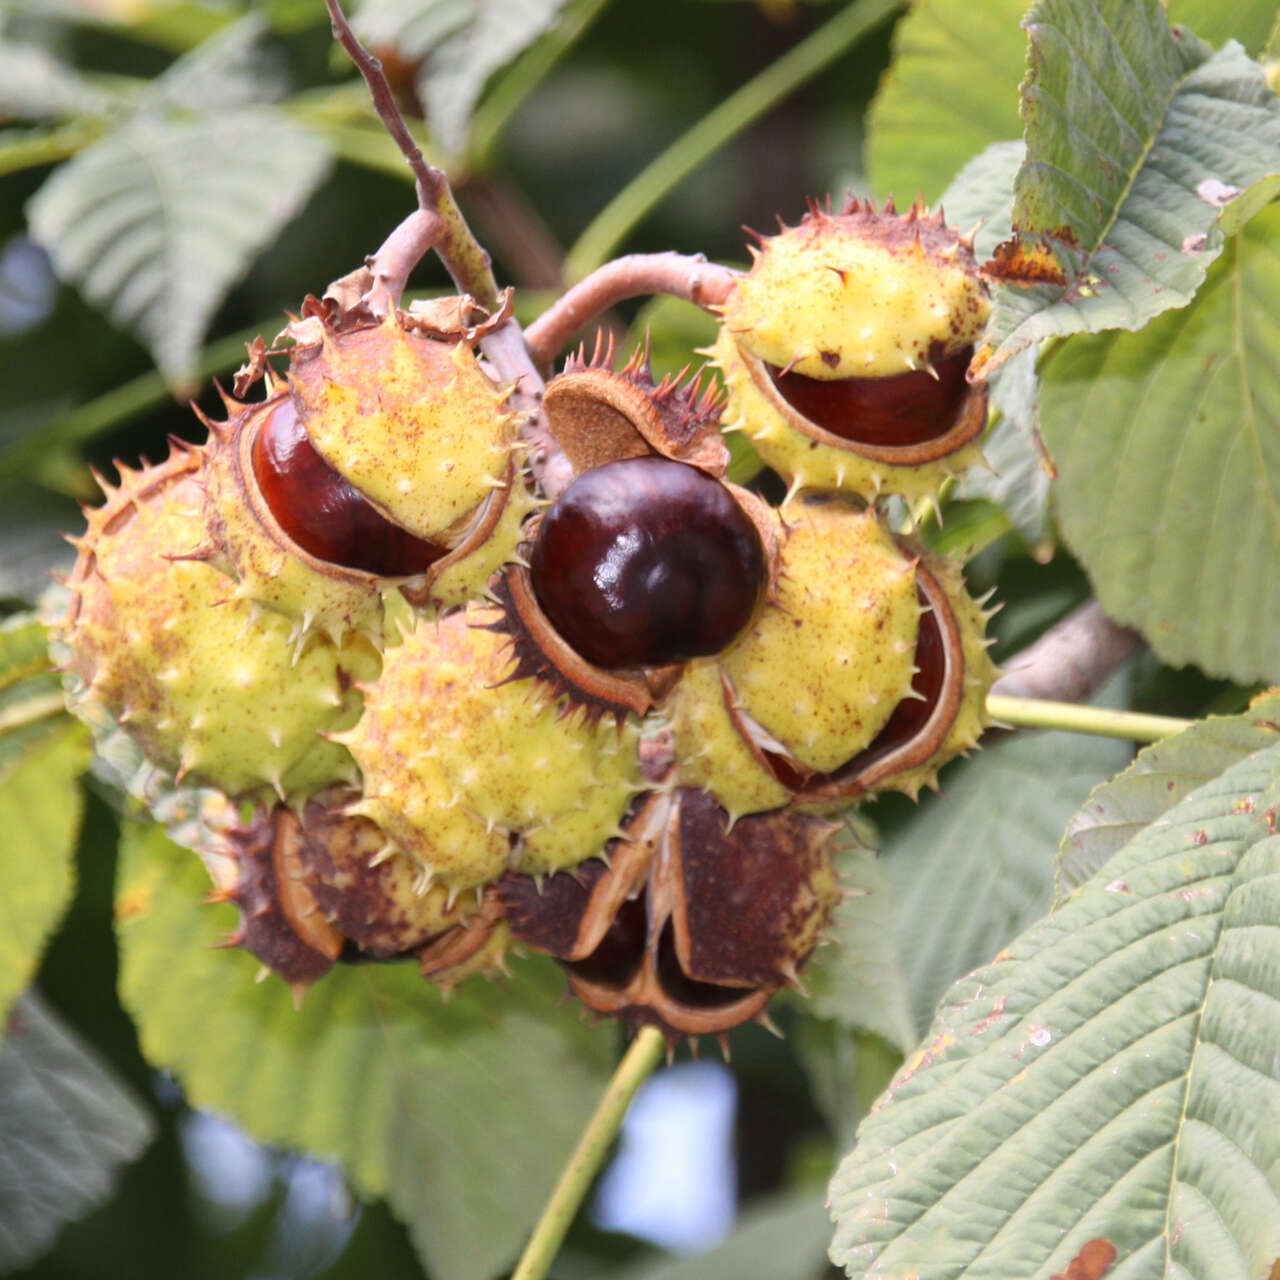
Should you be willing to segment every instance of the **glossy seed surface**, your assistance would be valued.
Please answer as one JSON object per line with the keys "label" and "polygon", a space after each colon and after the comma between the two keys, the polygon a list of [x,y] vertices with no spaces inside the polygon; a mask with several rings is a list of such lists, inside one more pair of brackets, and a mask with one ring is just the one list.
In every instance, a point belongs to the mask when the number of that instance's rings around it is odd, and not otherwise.
{"label": "glossy seed surface", "polygon": [[936,377],[923,368],[891,376],[826,380],[768,367],[778,393],[800,414],[826,431],[851,442],[884,447],[919,445],[946,433],[956,420],[968,390],[965,376],[972,354],[971,346],[954,355],[937,360],[933,366]]}
{"label": "glossy seed surface", "polygon": [[421,573],[445,554],[447,549],[418,538],[390,522],[318,454],[310,441],[291,399],[286,398],[271,410],[253,442],[252,465],[259,488],[281,528],[304,551],[329,563],[389,577],[411,576]]}
{"label": "glossy seed surface", "polygon": [[537,599],[552,626],[585,660],[604,668],[659,665],[717,653],[733,640],[751,618],[767,582],[766,557],[754,525],[723,484],[695,468],[658,456],[619,460],[582,473],[545,514],[530,560],[531,579]]}

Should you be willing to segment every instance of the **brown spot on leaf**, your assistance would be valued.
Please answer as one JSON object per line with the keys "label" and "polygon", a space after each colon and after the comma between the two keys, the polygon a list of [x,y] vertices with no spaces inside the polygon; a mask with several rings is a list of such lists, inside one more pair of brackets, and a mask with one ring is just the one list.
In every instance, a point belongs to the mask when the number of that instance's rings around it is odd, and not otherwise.
{"label": "brown spot on leaf", "polygon": [[1103,1238],[1096,1238],[1087,1242],[1069,1265],[1065,1273],[1056,1273],[1050,1280],[1101,1280],[1117,1257],[1117,1249],[1110,1240]]}
{"label": "brown spot on leaf", "polygon": [[1012,285],[1054,284],[1064,287],[1069,283],[1049,240],[1054,239],[1069,245],[1077,243],[1073,232],[1064,227],[1048,236],[1019,234],[997,245],[990,260],[981,267],[984,275]]}
{"label": "brown spot on leaf", "polygon": [[956,1038],[951,1032],[941,1032],[929,1045],[920,1047],[905,1063],[887,1090],[873,1106],[873,1111],[886,1103],[899,1088],[921,1070],[931,1067],[949,1047],[956,1043]]}
{"label": "brown spot on leaf", "polygon": [[975,1023],[970,1034],[975,1037],[980,1035],[993,1025],[1003,1018],[1006,1012],[1007,998],[1002,995],[997,1000],[990,1013]]}

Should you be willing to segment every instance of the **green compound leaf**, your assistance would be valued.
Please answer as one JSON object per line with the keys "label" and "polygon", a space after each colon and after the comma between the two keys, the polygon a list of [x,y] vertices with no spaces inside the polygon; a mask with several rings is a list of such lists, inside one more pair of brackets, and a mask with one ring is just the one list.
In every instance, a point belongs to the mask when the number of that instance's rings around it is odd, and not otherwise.
{"label": "green compound leaf", "polygon": [[472,979],[446,1005],[411,965],[339,966],[311,989],[296,1012],[287,986],[273,978],[256,983],[257,961],[245,953],[211,949],[236,923],[234,909],[201,905],[210,883],[197,857],[169,842],[158,828],[133,827],[123,838],[117,903],[122,998],[136,1020],[144,1053],[152,1063],[176,1072],[193,1104],[231,1116],[256,1137],[340,1160],[361,1194],[385,1197],[408,1226],[426,1266],[435,1280],[486,1280],[512,1261],[567,1157],[607,1074],[612,1040],[583,1027],[573,1009],[557,1004],[564,984],[553,965],[525,961],[508,988]]}
{"label": "green compound leaf", "polygon": [[770,1280],[812,1280],[822,1274],[828,1225],[819,1187],[812,1187],[754,1202],[727,1238],[710,1250],[691,1257],[650,1260],[602,1273],[598,1280],[660,1280],[741,1280],[745,1277],[766,1277]]}
{"label": "green compound leaf", "polygon": [[73,890],[73,857],[82,814],[82,796],[77,779],[89,765],[88,734],[62,713],[63,703],[58,676],[50,671],[44,628],[29,616],[19,616],[0,627],[0,829],[7,833],[4,858],[0,858],[0,1019],[33,976],[47,940],[63,914]]}
{"label": "green compound leaf", "polygon": [[830,945],[819,949],[805,974],[804,981],[813,998],[804,1008],[819,1018],[832,1019],[842,1027],[876,1034],[905,1055],[917,1042],[896,932],[891,926],[898,910],[894,887],[876,850],[848,841],[836,861],[844,896],[836,910],[828,937]]}
{"label": "green compound leaf", "polygon": [[1126,770],[1093,790],[1080,811],[1069,821],[1057,853],[1056,892],[1059,903],[1083,883],[1133,837],[1194,790],[1246,756],[1274,743],[1280,730],[1280,697],[1268,696],[1257,700],[1244,715],[1212,717],[1142,750]]}
{"label": "green compound leaf", "polygon": [[1238,40],[1251,56],[1258,57],[1265,48],[1269,35],[1277,23],[1277,9],[1275,0],[1239,0],[1229,5],[1222,4],[1220,0],[1171,0],[1168,6],[1171,20],[1188,28],[1211,45],[1219,46],[1229,39]]}
{"label": "green compound leaf", "polygon": [[[895,28],[893,59],[871,108],[868,124],[868,169],[876,191],[883,196],[894,193],[902,204],[919,192],[932,203],[957,173],[958,161],[999,140],[1021,135],[1017,90],[1027,66],[1026,40],[1018,26],[1029,0],[988,0],[980,5],[959,6],[952,0],[917,0]],[[1224,6],[1221,0],[1170,0],[1171,20],[1184,24],[1214,46],[1235,37],[1252,56],[1260,52],[1276,17],[1274,0],[1253,0]],[[950,194],[941,196],[952,225],[969,225],[951,215]]]}
{"label": "green compound leaf", "polygon": [[416,81],[435,137],[449,154],[459,154],[464,149],[472,113],[490,76],[530,45],[554,23],[567,0],[490,0],[474,6],[466,24],[432,51]]}
{"label": "green compound leaf", "polygon": [[0,1052],[0,1273],[7,1273],[35,1260],[44,1252],[62,1226],[101,1205],[112,1192],[121,1168],[139,1155],[154,1135],[152,1119],[131,1091],[32,993],[21,997],[10,1015],[9,1033]]}
{"label": "green compound leaf", "polygon": [[1270,588],[1280,556],[1280,387],[1272,353],[1280,348],[1280,206],[1266,209],[1228,242],[1193,306],[1161,317],[1139,333],[1079,337],[1054,352],[1041,381],[1043,434],[1061,469],[1055,496],[1062,535],[1086,566],[1107,615],[1140,629],[1163,660],[1175,666],[1193,662],[1208,672],[1245,681],[1280,678],[1280,593]]}
{"label": "green compound leaf", "polygon": [[[1049,503],[1050,480],[1036,439],[1039,430],[1037,352],[1026,349],[994,372],[990,379],[991,426],[981,442],[987,467],[972,468],[963,478],[960,497],[986,498],[1000,506],[1029,547],[1043,546],[1050,538]],[[975,253],[979,260],[990,256],[997,244],[1010,237],[1014,180],[1026,155],[1021,140],[994,142],[961,169],[940,199],[949,225],[966,232],[976,225]]]}
{"label": "green compound leaf", "polygon": [[1119,1256],[1107,1279],[1253,1280],[1267,1276],[1280,1251],[1280,941],[1280,745],[1272,745],[1235,764],[1190,795],[1128,844],[1060,910],[1032,928],[989,965],[952,987],[920,1052],[901,1070],[831,1183],[836,1235],[831,1256],[850,1276],[982,1280],[1049,1280],[1093,1238],[1112,1241]]}
{"label": "green compound leaf", "polygon": [[230,108],[271,101],[283,95],[288,83],[278,59],[261,44],[268,29],[264,14],[252,13],[230,23],[202,41],[174,62],[147,87],[148,97],[155,102],[195,111],[225,112]]}
{"label": "green compound leaf", "polygon": [[1218,218],[1219,227],[1226,236],[1236,235],[1243,226],[1280,195],[1280,174],[1271,174],[1259,180],[1237,195],[1231,195],[1222,208]]}
{"label": "green compound leaf", "polygon": [[1002,365],[991,378],[989,392],[993,423],[982,439],[982,453],[988,467],[975,468],[964,475],[958,495],[965,498],[986,498],[1000,506],[1029,548],[1052,546],[1053,539],[1049,509],[1051,482],[1043,455],[1043,446],[1037,443],[1039,427],[1037,350],[1027,348]]}
{"label": "green compound leaf", "polygon": [[943,775],[944,797],[926,796],[918,813],[886,850],[883,862],[898,899],[898,947],[903,958],[917,1028],[922,1032],[943,992],[960,975],[981,964],[1051,906],[1053,863],[1049,852],[1085,790],[1120,769],[1128,757],[1125,744],[1064,733],[1040,733],[996,742],[972,761],[953,766]]}
{"label": "green compound leaf", "polygon": [[1226,240],[1217,220],[1223,191],[1245,188],[1280,169],[1280,103],[1267,84],[1261,67],[1233,42],[1215,54],[1188,32],[1172,32],[1160,0],[1039,0],[1026,18],[1032,64],[1022,90],[1027,159],[1018,177],[1013,217],[1015,239],[1005,244],[988,269],[1002,282],[985,341],[975,357],[975,370],[987,374],[1016,351],[1053,335],[1139,328],[1156,315],[1189,302]]}
{"label": "green compound leaf", "polygon": [[568,0],[407,0],[364,0],[356,17],[356,32],[374,48],[391,46],[406,63],[421,64],[414,81],[435,140],[445,152],[455,156],[463,152],[473,111],[490,76],[517,56],[553,25]]}
{"label": "green compound leaf", "polygon": [[178,384],[192,375],[209,322],[231,285],[299,210],[328,171],[332,157],[318,138],[267,107],[234,107],[214,115],[193,117],[143,113],[79,153],[55,172],[27,206],[32,233],[50,253],[60,277],[75,284],[117,324],[136,334],[152,353],[166,380]]}
{"label": "green compound leaf", "polygon": [[48,637],[46,629],[31,613],[12,616],[0,626],[0,699],[0,716],[11,713],[12,706],[25,700],[34,690],[28,682],[44,677],[39,687],[41,691],[61,687],[48,654]]}
{"label": "green compound leaf", "polygon": [[[956,174],[961,162],[996,140],[1013,138],[1021,134],[1017,91],[1026,67],[1025,39],[1018,25],[1028,0],[984,0],[983,4],[959,5],[952,0],[918,0],[895,27],[893,59],[871,108],[868,125],[868,168],[875,189],[882,197],[893,193],[902,207],[921,192],[931,204]],[[957,223],[948,206],[949,222]]]}
{"label": "green compound leaf", "polygon": [[979,223],[974,243],[974,254],[980,260],[990,256],[997,244],[1012,235],[1012,213],[1014,182],[1025,158],[1025,146],[1019,139],[992,143],[963,167],[944,191],[940,203],[945,210],[947,223],[964,234]]}
{"label": "green compound leaf", "polygon": [[110,95],[99,91],[70,64],[43,48],[8,40],[0,35],[0,118],[32,121],[58,119],[81,114],[95,114],[108,109],[111,104]]}

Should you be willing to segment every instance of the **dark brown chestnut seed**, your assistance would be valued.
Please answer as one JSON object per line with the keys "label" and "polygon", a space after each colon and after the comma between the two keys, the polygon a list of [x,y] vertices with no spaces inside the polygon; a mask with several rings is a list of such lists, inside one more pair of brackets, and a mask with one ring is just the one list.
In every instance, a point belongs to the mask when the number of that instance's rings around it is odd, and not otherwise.
{"label": "dark brown chestnut seed", "polygon": [[971,345],[952,355],[934,359],[931,373],[923,368],[883,377],[857,377],[827,380],[766,366],[773,384],[783,399],[804,417],[827,432],[854,443],[883,447],[900,447],[923,444],[946,433],[956,421],[969,389],[965,377],[973,352]]}
{"label": "dark brown chestnut seed", "polygon": [[252,464],[257,485],[282,531],[307,553],[329,563],[386,577],[405,577],[422,574],[448,550],[417,537],[389,521],[364,496],[325,461],[311,443],[291,399],[287,397],[268,412],[252,443]]}
{"label": "dark brown chestnut seed", "polygon": [[586,661],[607,669],[664,664],[717,653],[730,643],[750,619],[767,584],[767,560],[757,528],[722,483],[695,468],[657,455],[614,461],[581,474],[543,516],[530,559],[530,575],[536,598],[551,625]]}

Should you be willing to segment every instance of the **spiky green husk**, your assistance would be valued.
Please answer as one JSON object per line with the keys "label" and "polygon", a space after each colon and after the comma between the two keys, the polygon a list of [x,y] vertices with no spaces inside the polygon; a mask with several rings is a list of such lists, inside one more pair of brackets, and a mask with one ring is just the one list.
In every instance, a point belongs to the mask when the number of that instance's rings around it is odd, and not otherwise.
{"label": "spiky green husk", "polygon": [[338,640],[350,629],[376,636],[382,621],[381,581],[375,576],[318,560],[298,548],[278,524],[252,476],[247,447],[256,429],[288,394],[282,390],[263,403],[240,405],[229,397],[225,398],[231,413],[225,424],[204,419],[211,432],[203,474],[206,494],[205,516],[209,544],[204,554],[233,579],[235,596],[268,608],[291,620],[298,639],[317,629]]}
{"label": "spiky green husk", "polygon": [[942,224],[941,213],[928,217],[918,205],[898,216],[889,204],[882,212],[855,200],[839,215],[812,210],[800,223],[764,240],[749,274],[740,280],[723,307],[724,324],[736,342],[762,360],[819,379],[890,376],[921,367],[937,357],[975,343],[990,313],[990,302],[967,243]]}
{"label": "spiky green husk", "polygon": [[485,377],[470,346],[431,340],[407,328],[396,311],[380,325],[337,334],[314,317],[290,327],[297,343],[289,373],[290,390],[312,444],[325,461],[398,525],[421,538],[453,546],[449,530],[472,513],[500,483],[513,442],[516,416],[504,407],[507,396]]}
{"label": "spiky green husk", "polygon": [[763,240],[750,272],[739,279],[721,309],[724,323],[710,354],[724,376],[729,399],[723,416],[725,430],[745,432],[764,461],[780,473],[792,488],[845,489],[871,497],[895,493],[912,501],[934,495],[945,480],[982,460],[974,439],[986,411],[981,388],[971,392],[954,423],[938,422],[929,447],[852,439],[809,420],[785,400],[773,378],[779,370],[823,382],[864,380],[869,395],[875,381],[929,369],[939,361],[966,353],[979,339],[991,309],[988,291],[973,258],[971,242],[943,225],[941,210],[930,216],[918,203],[899,216],[890,202],[882,210],[854,199],[836,215],[814,208],[799,223]]}
{"label": "spiky green husk", "polygon": [[438,620],[419,619],[399,645],[387,648],[382,677],[366,690],[365,712],[358,724],[339,739],[351,749],[364,777],[364,799],[350,809],[371,818],[422,868],[427,884],[437,880],[455,892],[491,881],[513,864],[521,872],[538,874],[570,866],[595,854],[616,831],[638,782],[634,729],[595,728],[551,701],[532,681],[509,679],[513,666],[509,640],[493,631],[499,611],[473,606]]}
{"label": "spiky green husk", "polygon": [[885,778],[876,784],[876,791],[897,790],[915,799],[922,787],[936,787],[939,769],[953,758],[977,747],[982,733],[993,722],[986,711],[986,697],[998,673],[987,652],[991,641],[986,635],[986,622],[995,610],[988,611],[970,596],[964,582],[961,561],[922,550],[922,562],[945,592],[960,631],[964,665],[964,690],[959,710],[945,738],[933,756],[924,765]]}
{"label": "spiky green husk", "polygon": [[761,759],[762,748],[787,758],[802,770],[824,772],[838,768],[871,742],[911,684],[920,611],[912,556],[902,552],[873,510],[857,508],[833,495],[786,503],[779,512],[783,528],[777,587],[748,629],[717,658],[691,663],[663,708],[675,736],[679,780],[711,792],[733,817],[781,806],[791,798],[791,792]]}
{"label": "spiky green husk", "polygon": [[751,750],[729,716],[719,663],[713,659],[699,659],[689,663],[663,709],[675,737],[678,781],[711,793],[735,821],[743,815],[774,809],[788,802],[791,795]]}
{"label": "spiky green husk", "polygon": [[232,581],[206,563],[179,558],[198,547],[203,537],[203,495],[198,478],[199,454],[176,452],[166,464],[136,472],[122,469],[120,488],[107,490],[107,504],[89,514],[89,531],[78,542],[81,555],[69,582],[70,606],[58,633],[69,649],[68,669],[75,681],[71,707],[91,722],[104,714],[123,726],[154,765],[177,778],[206,783],[234,796],[273,788],[280,796],[299,797],[330,783],[353,778],[353,763],[344,749],[319,735],[351,724],[359,714],[359,697],[351,682],[377,676],[379,655],[367,641],[354,638],[341,648],[319,635],[297,649],[287,622],[234,597]]}
{"label": "spiky green husk", "polygon": [[911,502],[935,495],[945,481],[982,462],[982,451],[974,440],[935,461],[902,465],[865,455],[849,442],[830,443],[798,430],[787,418],[796,414],[770,385],[752,375],[732,334],[724,327],[707,353],[723,377],[727,398],[722,420],[723,431],[744,433],[764,462],[778,472],[793,490],[842,490],[876,498],[883,494],[896,494]]}
{"label": "spiky green husk", "polygon": [[836,498],[788,502],[778,511],[785,528],[776,596],[761,609],[751,626],[720,657],[721,666],[735,689],[739,706],[808,769],[833,770],[870,743],[886,722],[914,675],[913,657],[920,612],[916,591],[913,559],[902,552],[873,510],[859,510]]}

